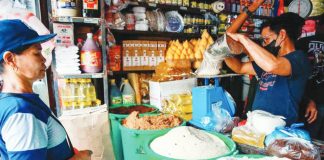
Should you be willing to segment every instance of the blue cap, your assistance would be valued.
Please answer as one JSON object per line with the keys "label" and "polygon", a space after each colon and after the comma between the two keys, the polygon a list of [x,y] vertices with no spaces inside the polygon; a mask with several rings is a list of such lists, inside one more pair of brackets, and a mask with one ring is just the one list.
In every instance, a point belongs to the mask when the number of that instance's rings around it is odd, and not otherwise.
{"label": "blue cap", "polygon": [[11,51],[13,52],[20,48],[25,46],[28,45],[45,42],[51,39],[56,36],[56,34],[38,35],[38,33],[32,29],[20,20],[16,19],[12,20],[0,20],[0,62],[3,58],[3,54],[7,51]]}

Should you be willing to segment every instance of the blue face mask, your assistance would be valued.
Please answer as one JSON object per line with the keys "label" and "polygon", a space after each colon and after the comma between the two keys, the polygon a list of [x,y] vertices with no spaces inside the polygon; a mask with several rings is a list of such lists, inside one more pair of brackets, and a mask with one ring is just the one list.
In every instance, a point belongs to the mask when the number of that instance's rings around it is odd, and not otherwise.
{"label": "blue face mask", "polygon": [[279,52],[280,48],[280,46],[275,46],[276,44],[276,40],[273,40],[272,42],[265,46],[264,47],[265,49],[275,56],[277,56]]}

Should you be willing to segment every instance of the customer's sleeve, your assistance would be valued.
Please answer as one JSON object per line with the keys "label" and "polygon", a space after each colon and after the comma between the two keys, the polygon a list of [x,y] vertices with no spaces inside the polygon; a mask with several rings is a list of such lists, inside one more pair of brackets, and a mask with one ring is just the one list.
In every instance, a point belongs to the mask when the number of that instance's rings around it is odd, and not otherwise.
{"label": "customer's sleeve", "polygon": [[4,141],[6,145],[7,153],[8,151],[8,156],[10,160],[41,160],[46,159],[48,138],[46,129],[47,125],[32,114],[30,113],[14,113],[6,120],[1,130],[1,134]]}

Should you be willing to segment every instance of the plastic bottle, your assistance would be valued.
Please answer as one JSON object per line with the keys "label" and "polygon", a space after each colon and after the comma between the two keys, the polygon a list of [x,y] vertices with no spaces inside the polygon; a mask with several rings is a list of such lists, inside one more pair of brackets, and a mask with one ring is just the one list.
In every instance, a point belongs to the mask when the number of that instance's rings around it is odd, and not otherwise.
{"label": "plastic bottle", "polygon": [[83,39],[82,38],[78,38],[77,41],[77,46],[81,52],[83,45]]}
{"label": "plastic bottle", "polygon": [[119,89],[120,88],[117,88],[115,81],[115,79],[112,79],[111,82],[110,98],[110,104],[114,105],[121,104],[122,104],[122,95]]}
{"label": "plastic bottle", "polygon": [[86,100],[86,95],[87,91],[86,80],[84,79],[79,79],[78,91],[76,92],[78,92],[78,96],[77,100],[80,105],[81,109],[82,108],[86,105],[84,103]]}
{"label": "plastic bottle", "polygon": [[123,87],[122,92],[122,96],[123,104],[131,104],[135,103],[135,93],[133,89],[129,83],[128,79],[125,79],[121,86],[122,89]]}
{"label": "plastic bottle", "polygon": [[65,84],[62,88],[62,92],[61,96],[62,100],[62,104],[63,110],[67,110],[71,109],[71,83],[69,79],[65,79]]}
{"label": "plastic bottle", "polygon": [[102,69],[102,54],[100,49],[97,45],[95,41],[93,39],[93,34],[91,33],[87,33],[87,38],[81,50],[81,69],[83,72],[90,73],[96,73],[101,71]]}
{"label": "plastic bottle", "polygon": [[56,1],[57,9],[57,15],[60,16],[69,16],[74,17],[78,16],[79,11],[78,10],[78,4],[77,4],[79,0],[58,0]]}
{"label": "plastic bottle", "polygon": [[95,99],[97,99],[95,86],[91,83],[91,79],[87,79],[86,82],[87,82],[88,96],[90,101],[93,102],[97,100]]}
{"label": "plastic bottle", "polygon": [[76,109],[80,108],[78,101],[78,96],[79,98],[78,91],[79,86],[78,81],[78,79],[70,79],[71,84],[70,82],[71,95],[70,97],[71,105],[72,109]]}
{"label": "plastic bottle", "polygon": [[83,17],[98,17],[100,16],[99,7],[99,0],[83,0],[83,8],[82,13]]}

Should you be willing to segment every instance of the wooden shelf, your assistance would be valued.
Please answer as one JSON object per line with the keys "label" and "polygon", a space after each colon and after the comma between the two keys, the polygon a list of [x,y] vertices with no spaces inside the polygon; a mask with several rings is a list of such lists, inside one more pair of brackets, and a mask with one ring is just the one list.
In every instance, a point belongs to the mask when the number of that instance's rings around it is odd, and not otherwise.
{"label": "wooden shelf", "polygon": [[[147,31],[138,31],[132,30],[134,31],[122,30],[117,30],[111,29],[111,31],[114,35],[118,35],[123,36],[123,39],[125,39],[125,37],[166,37],[177,38],[186,39],[195,38],[199,38],[201,37],[201,33],[183,33],[165,32]],[[214,38],[218,36],[216,35],[210,35]]]}
{"label": "wooden shelf", "polygon": [[76,17],[69,17],[65,16],[67,17],[53,17],[52,20],[53,22],[57,22],[72,23],[79,23],[94,24],[99,25],[102,21],[102,19],[100,18],[92,18]]}
{"label": "wooden shelf", "polygon": [[83,73],[81,74],[59,74],[58,73],[57,78],[61,79],[72,78],[102,78],[104,77],[104,73]]}
{"label": "wooden shelf", "polygon": [[187,7],[174,5],[164,4],[147,3],[145,2],[130,2],[129,6],[141,6],[150,9],[161,9],[163,11],[178,11],[184,13],[202,14],[203,13],[210,12],[210,10],[208,10],[196,8]]}

